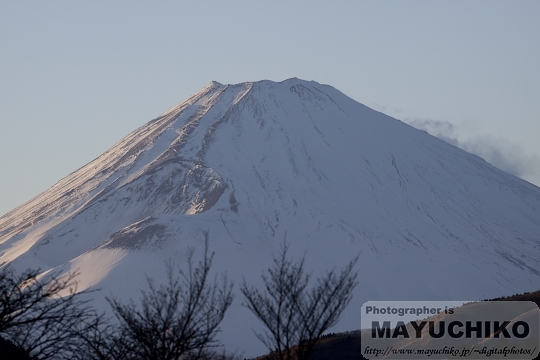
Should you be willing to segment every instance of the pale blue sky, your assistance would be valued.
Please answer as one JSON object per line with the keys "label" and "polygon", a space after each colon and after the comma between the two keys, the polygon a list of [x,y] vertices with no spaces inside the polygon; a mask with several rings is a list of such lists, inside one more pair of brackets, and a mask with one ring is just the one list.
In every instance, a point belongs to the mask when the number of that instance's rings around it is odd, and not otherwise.
{"label": "pale blue sky", "polygon": [[229,83],[267,79],[278,81],[293,77],[330,84],[361,103],[405,121],[419,125],[468,149],[538,185],[540,180],[540,2],[536,1],[387,1],[191,1],[132,1],[1,1],[0,9],[0,215],[30,199],[100,154],[130,132],[186,98],[212,80]]}

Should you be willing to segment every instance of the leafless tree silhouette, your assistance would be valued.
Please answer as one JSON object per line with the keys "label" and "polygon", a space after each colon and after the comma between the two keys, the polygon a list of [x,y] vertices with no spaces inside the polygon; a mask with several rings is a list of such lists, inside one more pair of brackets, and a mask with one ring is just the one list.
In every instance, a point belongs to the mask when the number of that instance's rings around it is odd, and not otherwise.
{"label": "leafless tree silhouette", "polygon": [[205,357],[213,346],[218,345],[215,337],[219,330],[219,325],[233,300],[232,285],[224,275],[219,281],[217,277],[212,282],[209,278],[214,253],[208,254],[208,234],[205,232],[205,246],[203,259],[195,264],[193,248],[188,255],[187,272],[169,262],[167,266],[167,283],[158,287],[152,279],[147,278],[149,290],[143,291],[139,307],[133,301],[126,305],[114,299],[108,299],[116,316],[120,322],[121,341],[129,350],[126,358],[142,360],[176,360],[180,358],[197,359]]}
{"label": "leafless tree silhouette", "polygon": [[9,341],[23,351],[32,359],[70,359],[72,352],[76,349],[78,341],[74,331],[80,323],[86,321],[95,315],[94,311],[87,305],[87,301],[80,300],[76,279],[77,273],[73,272],[62,275],[58,273],[53,273],[40,276],[40,270],[28,270],[18,275],[7,265],[0,270],[0,336]]}
{"label": "leafless tree silhouette", "polygon": [[271,352],[270,357],[278,359],[308,359],[318,339],[328,328],[337,323],[340,315],[349,303],[352,297],[352,291],[357,284],[357,273],[353,271],[358,257],[349,262],[347,266],[339,272],[332,270],[327,272],[325,276],[317,279],[317,283],[312,288],[308,287],[311,277],[304,269],[305,257],[296,262],[287,258],[288,244],[283,244],[280,256],[274,258],[274,266],[268,270],[268,274],[262,276],[264,287],[262,291],[244,281],[241,290],[245,298],[245,305],[265,326],[267,330],[263,333],[256,333],[257,337],[266,345]]}

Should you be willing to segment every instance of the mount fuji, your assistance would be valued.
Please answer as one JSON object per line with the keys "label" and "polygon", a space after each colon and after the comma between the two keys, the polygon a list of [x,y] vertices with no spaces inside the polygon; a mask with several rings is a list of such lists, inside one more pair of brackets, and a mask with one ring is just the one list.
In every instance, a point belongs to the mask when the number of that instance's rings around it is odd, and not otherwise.
{"label": "mount fuji", "polygon": [[[189,247],[201,248],[204,230],[210,232],[210,249],[216,252],[213,270],[226,273],[236,282],[257,283],[284,241],[289,242],[291,255],[307,257],[306,266],[316,275],[345,264],[358,254],[359,284],[335,331],[359,329],[361,304],[369,300],[474,300],[540,289],[540,188],[495,168],[480,158],[359,103],[330,86],[294,78],[280,82],[262,81],[228,85],[212,82],[180,104],[136,130],[93,161],[64,178],[42,194],[0,218],[0,263],[10,263],[15,269],[40,268],[43,272],[79,270],[79,290],[100,288],[92,294],[97,307],[107,308],[103,297],[111,295],[123,299],[136,298],[145,284],[145,275],[158,279],[164,276],[166,259],[182,262]],[[251,330],[259,326],[238,295],[223,323],[221,339],[232,350],[246,351],[247,356],[265,352]]]}

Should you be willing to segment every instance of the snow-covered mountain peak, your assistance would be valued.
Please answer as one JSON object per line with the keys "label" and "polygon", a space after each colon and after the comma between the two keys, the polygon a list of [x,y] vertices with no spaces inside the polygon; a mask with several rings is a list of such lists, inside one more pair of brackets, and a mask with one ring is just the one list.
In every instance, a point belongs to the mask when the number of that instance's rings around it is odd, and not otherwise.
{"label": "snow-covered mountain peak", "polygon": [[[82,289],[95,285],[126,297],[135,296],[145,273],[160,276],[164,259],[182,254],[189,245],[200,246],[201,231],[210,229],[212,248],[216,250],[216,270],[227,270],[233,278],[256,280],[285,237],[291,244],[291,251],[301,255],[307,250],[316,271],[334,268],[359,253],[360,284],[348,314],[339,326],[353,330],[359,326],[359,308],[364,301],[381,299],[468,300],[539,289],[540,279],[540,189],[493,167],[479,158],[361,104],[328,85],[293,78],[278,82],[267,80],[224,85],[214,81],[178,105],[134,131],[96,159],[71,174],[34,199],[0,218],[0,260],[19,268],[38,267],[45,269],[80,269]],[[233,327],[243,322],[243,314],[228,323]],[[242,314],[240,306],[233,313]]]}

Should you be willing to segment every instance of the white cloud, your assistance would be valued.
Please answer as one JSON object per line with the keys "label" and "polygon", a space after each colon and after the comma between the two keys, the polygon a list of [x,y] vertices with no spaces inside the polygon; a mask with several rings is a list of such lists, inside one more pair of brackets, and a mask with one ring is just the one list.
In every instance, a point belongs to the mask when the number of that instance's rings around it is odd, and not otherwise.
{"label": "white cloud", "polygon": [[540,159],[536,156],[526,154],[524,150],[517,144],[511,142],[507,139],[501,137],[497,138],[488,136],[476,136],[471,138],[465,139],[460,135],[455,125],[449,122],[429,119],[409,119],[402,120],[410,125],[427,132],[441,139],[466,151],[481,157],[494,166],[502,170],[535,184],[540,187]]}

